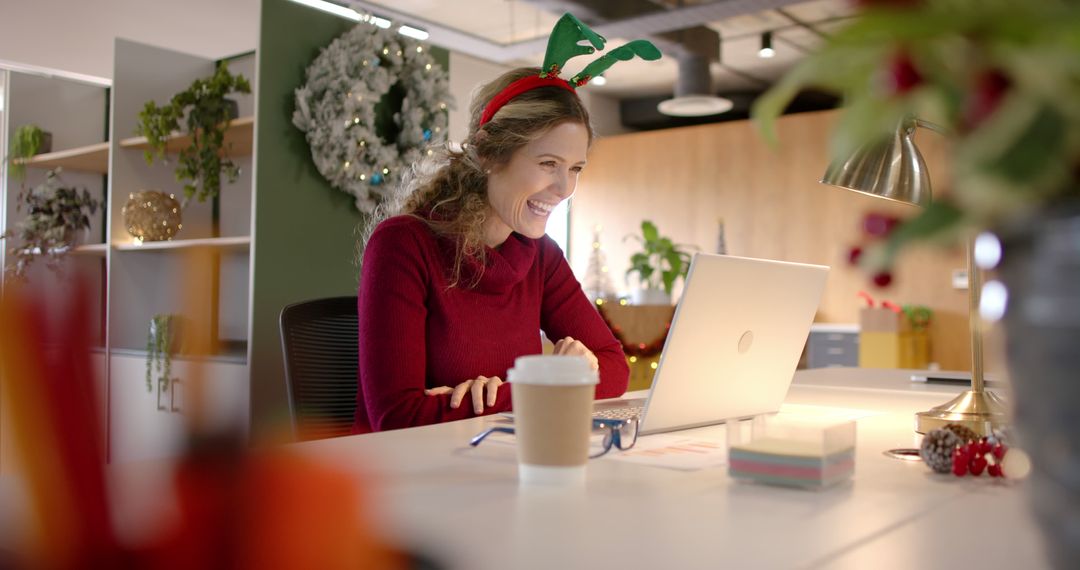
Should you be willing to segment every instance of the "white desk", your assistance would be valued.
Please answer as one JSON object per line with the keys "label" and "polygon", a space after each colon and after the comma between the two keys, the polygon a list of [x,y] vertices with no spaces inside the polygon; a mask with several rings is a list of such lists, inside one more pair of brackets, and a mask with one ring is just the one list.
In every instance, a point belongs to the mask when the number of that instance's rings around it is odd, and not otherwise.
{"label": "white desk", "polygon": [[[911,385],[903,372],[850,369],[801,370],[787,400],[792,403],[867,409],[883,414],[858,420],[855,481],[822,493],[733,482],[722,469],[682,472],[602,459],[590,462],[586,488],[578,492],[519,487],[513,448],[497,445],[466,448],[468,439],[494,420],[476,419],[430,427],[306,443],[296,448],[348,467],[375,473],[381,485],[376,494],[385,518],[381,526],[390,537],[427,550],[455,568],[949,568],[1038,568],[1047,566],[1022,485],[1000,485],[995,480],[933,475],[925,466],[884,457],[883,450],[916,445],[913,412],[942,403],[961,388]],[[724,427],[701,428],[700,433],[723,437]],[[827,384],[877,387],[831,387]]]}
{"label": "white desk", "polygon": [[[924,465],[887,458],[881,453],[888,448],[915,446],[912,413],[943,402],[961,388],[909,384],[903,372],[850,369],[800,370],[787,400],[791,403],[866,409],[880,414],[858,420],[855,479],[850,484],[818,492],[733,482],[723,469],[683,472],[602,459],[590,462],[586,487],[577,491],[519,487],[513,447],[504,445],[466,446],[469,438],[495,420],[483,418],[428,427],[298,444],[295,449],[352,470],[365,471],[376,483],[373,493],[382,533],[399,544],[424,550],[452,568],[474,569],[541,568],[828,568],[1040,568],[1048,566],[1021,485],[1004,485],[993,479],[933,475]],[[113,482],[120,494],[120,517],[138,528],[140,494],[160,489],[161,474],[153,464],[112,467]],[[696,432],[723,438],[724,427],[710,427]]]}

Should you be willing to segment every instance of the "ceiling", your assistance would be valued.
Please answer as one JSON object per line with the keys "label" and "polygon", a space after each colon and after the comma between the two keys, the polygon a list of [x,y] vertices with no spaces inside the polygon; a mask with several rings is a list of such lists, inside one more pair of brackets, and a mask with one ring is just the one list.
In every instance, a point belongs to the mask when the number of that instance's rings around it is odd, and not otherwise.
{"label": "ceiling", "polygon": [[[696,24],[719,35],[719,49],[710,67],[716,91],[759,91],[775,81],[804,55],[818,46],[824,36],[844,23],[854,10],[851,0],[713,0],[638,0],[656,13],[677,11],[681,8],[718,8],[738,15]],[[432,32],[432,41],[450,49],[468,52],[471,45],[474,55],[512,65],[539,65],[543,58],[544,40],[561,14],[569,10],[595,29],[619,23],[619,19],[605,17],[596,10],[590,10],[589,4],[597,4],[595,0],[444,0],[339,0],[357,9],[380,13],[396,21],[408,20]],[[638,60],[621,62],[606,73],[607,83],[603,86],[589,85],[598,93],[621,98],[664,94],[672,91],[677,75],[677,59],[659,42],[666,56],[655,63]],[[772,31],[775,57],[768,59],[759,57],[762,33]],[[570,73],[586,64],[590,58],[577,58],[584,61],[568,63]],[[609,45],[618,45],[632,38],[609,37]],[[433,28],[444,28],[451,35],[440,35]],[[679,31],[667,34],[678,41]],[[651,33],[646,39],[658,39]]]}

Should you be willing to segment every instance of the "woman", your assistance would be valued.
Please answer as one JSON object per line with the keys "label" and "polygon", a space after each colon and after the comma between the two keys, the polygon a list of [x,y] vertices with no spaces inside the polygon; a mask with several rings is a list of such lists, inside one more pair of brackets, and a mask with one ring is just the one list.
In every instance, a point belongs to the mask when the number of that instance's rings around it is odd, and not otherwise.
{"label": "woman", "polygon": [[[587,111],[572,88],[540,81],[518,81],[540,75],[537,67],[512,70],[479,90],[471,106],[469,137],[460,151],[451,151],[432,172],[415,172],[405,184],[405,199],[399,215],[380,222],[365,245],[358,299],[360,336],[358,405],[354,433],[424,425],[510,410],[510,390],[503,378],[517,356],[541,353],[540,329],[556,341],[554,353],[585,356],[599,372],[596,398],[618,397],[626,390],[629,372],[621,347],[583,292],[558,246],[544,233],[548,217],[558,203],[572,197],[593,136]],[[524,83],[532,85],[518,94],[515,90]]]}

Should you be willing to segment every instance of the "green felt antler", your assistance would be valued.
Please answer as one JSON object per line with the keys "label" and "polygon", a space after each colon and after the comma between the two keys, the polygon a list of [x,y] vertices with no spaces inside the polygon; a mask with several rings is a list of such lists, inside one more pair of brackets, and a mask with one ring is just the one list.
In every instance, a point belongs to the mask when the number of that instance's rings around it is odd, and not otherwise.
{"label": "green felt antler", "polygon": [[[565,13],[555,25],[548,41],[541,77],[558,76],[567,61],[575,56],[591,54],[604,46],[606,39],[596,33],[570,13]],[[580,44],[581,40],[587,40],[593,47]]]}
{"label": "green felt antler", "polygon": [[583,85],[596,76],[601,74],[618,61],[627,61],[632,59],[636,56],[649,61],[656,60],[661,57],[661,53],[651,42],[644,40],[634,40],[608,52],[590,63],[580,72],[571,78],[569,82],[572,86],[577,87]]}

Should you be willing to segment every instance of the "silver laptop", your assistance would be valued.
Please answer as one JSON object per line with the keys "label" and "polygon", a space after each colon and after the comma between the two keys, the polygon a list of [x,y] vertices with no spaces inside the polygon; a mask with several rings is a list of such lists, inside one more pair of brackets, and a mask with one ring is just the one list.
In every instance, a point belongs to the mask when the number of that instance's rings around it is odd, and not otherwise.
{"label": "silver laptop", "polygon": [[682,297],[677,307],[647,399],[624,399],[597,403],[597,413],[604,417],[623,417],[632,412],[641,418],[640,432],[644,434],[670,431],[721,423],[730,418],[739,418],[778,411],[789,387],[826,284],[828,267],[795,263],[698,253],[693,258]]}

